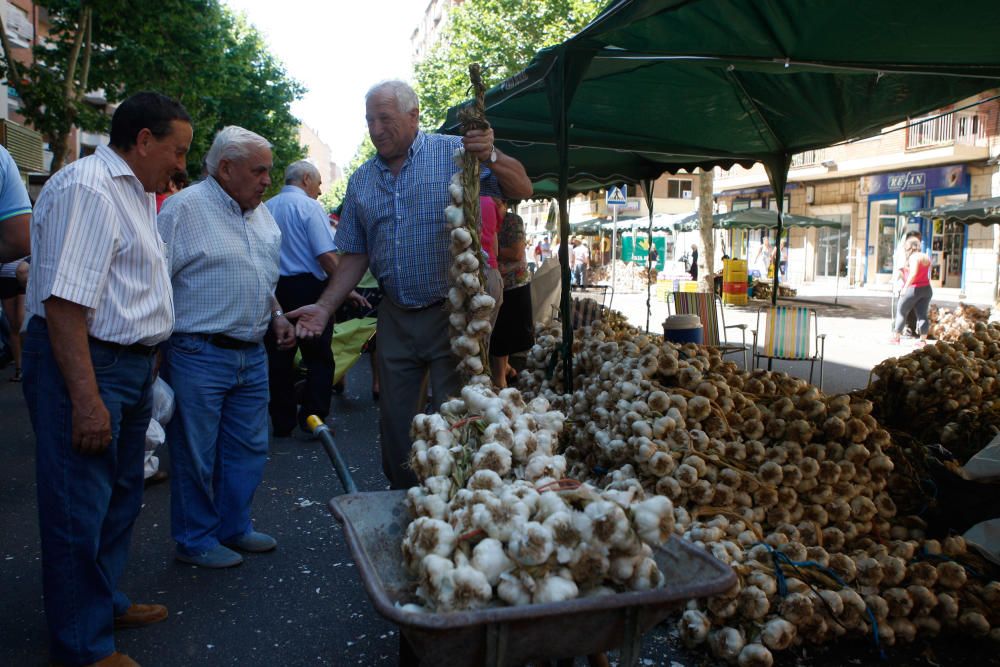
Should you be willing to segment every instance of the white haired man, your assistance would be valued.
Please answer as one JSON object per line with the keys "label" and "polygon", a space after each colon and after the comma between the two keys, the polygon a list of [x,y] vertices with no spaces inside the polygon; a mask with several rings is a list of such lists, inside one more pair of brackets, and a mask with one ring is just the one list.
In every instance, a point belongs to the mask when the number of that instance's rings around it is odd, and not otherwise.
{"label": "white haired man", "polygon": [[157,220],[167,251],[168,265],[174,292],[176,330],[165,346],[162,375],[175,391],[176,411],[166,430],[171,453],[171,530],[178,560],[211,569],[241,564],[243,558],[231,548],[249,552],[268,552],[276,547],[274,538],[254,530],[249,511],[253,495],[262,478],[268,448],[267,415],[268,390],[267,357],[262,340],[269,328],[281,349],[294,345],[294,331],[273,294],[279,273],[280,231],[261,199],[271,182],[272,155],[270,145],[262,136],[233,125],[219,131],[207,155],[208,178],[167,199]]}
{"label": "white haired man", "polygon": [[409,427],[413,417],[424,408],[423,382],[429,376],[434,408],[459,389],[457,362],[450,350],[447,313],[442,306],[449,287],[450,238],[442,212],[449,202],[448,183],[456,169],[451,156],[460,145],[483,162],[481,193],[509,198],[529,198],[533,188],[520,162],[494,148],[493,130],[471,131],[463,137],[425,134],[419,130],[418,100],[411,86],[398,80],[375,85],[366,95],[366,120],[377,155],[356,170],[349,183],[337,235],[339,269],[316,304],[291,312],[298,333],[306,337],[320,334],[330,317],[369,267],[385,293],[378,315],[380,398],[380,426],[383,470],[394,489],[408,488],[417,482],[407,463],[410,447]]}

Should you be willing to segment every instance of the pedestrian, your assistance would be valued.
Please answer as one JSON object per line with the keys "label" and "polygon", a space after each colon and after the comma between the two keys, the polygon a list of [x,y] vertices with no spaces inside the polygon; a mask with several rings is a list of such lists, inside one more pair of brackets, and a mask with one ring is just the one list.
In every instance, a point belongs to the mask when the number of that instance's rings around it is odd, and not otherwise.
{"label": "pedestrian", "polygon": [[501,219],[498,237],[499,247],[498,251],[499,267],[504,286],[503,302],[490,341],[491,364],[494,384],[501,388],[506,387],[512,370],[508,363],[510,355],[529,350],[534,343],[534,325],[531,296],[530,275],[524,253],[525,235],[523,219],[508,207],[508,203],[498,198],[497,204]]}
{"label": "pedestrian", "polygon": [[654,244],[650,246],[648,257],[650,275],[650,280],[655,282],[658,270],[658,251],[656,245]]}
{"label": "pedestrian", "polygon": [[261,480],[268,449],[267,414],[268,393],[267,358],[262,339],[270,328],[281,350],[295,345],[294,331],[273,294],[278,280],[281,233],[261,198],[271,182],[272,154],[268,140],[241,127],[227,126],[217,134],[207,154],[208,178],[167,199],[158,218],[158,228],[167,248],[168,268],[173,287],[176,318],[175,331],[165,345],[162,374],[175,393],[175,413],[166,430],[171,456],[171,534],[176,543],[176,560],[208,568],[232,567],[243,560],[233,549],[256,553],[274,550],[277,540],[254,529],[250,509],[253,495]]}
{"label": "pedestrian", "polygon": [[552,256],[551,251],[551,247],[550,240],[549,236],[544,236],[541,245],[541,260],[543,261],[550,258]]}
{"label": "pedestrian", "polygon": [[696,244],[692,244],[691,247],[689,273],[692,281],[697,281],[698,277],[698,262],[699,256],[698,249]]}
{"label": "pedestrian", "polygon": [[930,285],[929,276],[931,260],[922,250],[919,238],[910,238],[903,244],[906,257],[904,280],[897,306],[893,332],[889,342],[898,345],[908,314],[915,310],[919,339],[917,346],[925,345],[929,330],[928,310],[933,291]]}
{"label": "pedestrian", "polygon": [[590,256],[588,244],[575,238],[572,242],[571,255],[570,259],[573,273],[574,281],[577,286],[583,286],[586,282],[586,275],[589,264]]}
{"label": "pedestrian", "polygon": [[20,258],[30,254],[30,235],[31,203],[16,163],[4,146],[0,146],[0,263],[16,262]]}
{"label": "pedestrian", "polygon": [[[906,244],[909,239],[914,238],[921,242],[921,232],[917,229],[911,229],[905,233],[905,237],[898,243],[893,255],[893,292],[897,302],[901,292],[905,280],[906,268]],[[916,337],[917,333],[916,316],[915,310],[910,310],[909,314],[906,319],[904,331],[906,336]]]}
{"label": "pedestrian", "polygon": [[[276,300],[289,310],[317,301],[337,266],[334,237],[330,233],[329,216],[317,199],[321,192],[321,176],[317,167],[304,159],[293,163],[286,168],[284,176],[285,184],[280,193],[265,203],[281,233],[280,273],[275,294]],[[321,335],[312,339],[297,341],[296,345],[282,348],[274,331],[269,331],[264,338],[268,359],[270,401],[268,405],[274,437],[289,437],[296,425],[307,431],[306,417],[314,414],[324,421],[329,413],[335,368],[331,346],[334,324],[332,318]],[[296,391],[295,351],[301,352],[301,361],[305,369],[305,379],[300,392]]]}
{"label": "pedestrian", "polygon": [[7,322],[9,329],[6,342],[10,350],[10,358],[14,363],[14,372],[9,379],[12,382],[20,382],[22,378],[21,353],[21,341],[20,330],[24,319],[26,287],[18,282],[16,275],[18,266],[28,258],[26,257],[12,262],[0,264],[0,302],[2,302],[2,310]]}
{"label": "pedestrian", "polygon": [[443,211],[450,202],[449,179],[456,170],[452,155],[460,146],[481,160],[481,194],[526,198],[532,194],[532,186],[520,162],[494,148],[493,130],[471,130],[463,137],[426,134],[419,130],[419,108],[414,90],[402,81],[388,81],[376,85],[366,94],[366,119],[377,154],[354,172],[348,185],[337,241],[341,255],[339,271],[317,303],[292,312],[299,335],[316,336],[369,266],[385,292],[378,314],[379,374],[381,378],[380,425],[383,469],[393,489],[409,488],[417,482],[408,465],[411,419],[425,407],[424,380],[429,380],[433,410],[459,390],[458,360],[451,354],[448,315],[443,306],[450,284],[450,242]]}
{"label": "pedestrian", "polygon": [[36,466],[45,609],[50,631],[51,662],[65,664],[136,665],[134,661],[115,651],[114,628],[148,625],[164,619],[168,612],[163,605],[134,604],[117,588],[125,566],[132,527],[142,502],[145,435],[151,414],[151,391],[157,346],[169,336],[174,323],[170,280],[156,229],[154,196],[183,165],[193,135],[189,117],[179,102],[147,91],[125,99],[112,115],[109,146],[99,146],[94,154],[71,163],[52,176],[38,198],[31,227],[32,265],[26,298],[27,326],[24,339],[24,394],[37,441]]}
{"label": "pedestrian", "polygon": [[486,279],[485,292],[494,299],[494,305],[489,318],[491,327],[495,326],[504,296],[504,284],[498,266],[497,255],[498,251],[497,234],[501,217],[494,197],[480,196],[481,226],[480,242],[483,250],[487,256],[487,264],[484,268],[484,275]]}

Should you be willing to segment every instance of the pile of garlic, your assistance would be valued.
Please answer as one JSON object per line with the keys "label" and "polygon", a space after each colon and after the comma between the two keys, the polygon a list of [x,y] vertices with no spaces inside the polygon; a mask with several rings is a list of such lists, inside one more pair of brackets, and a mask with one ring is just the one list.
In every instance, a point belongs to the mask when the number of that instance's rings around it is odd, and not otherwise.
{"label": "pile of garlic", "polygon": [[975,330],[977,323],[986,323],[990,317],[990,308],[980,308],[970,304],[960,303],[955,309],[945,308],[931,305],[929,310],[930,338],[952,342],[957,340],[962,333]]}
{"label": "pile of garlic", "polygon": [[[771,665],[772,652],[800,642],[824,643],[841,636],[872,635],[875,625],[882,645],[911,641],[918,630],[926,637],[945,630],[1000,639],[996,601],[1000,600],[1000,583],[972,580],[958,561],[966,554],[962,539],[926,540],[914,517],[898,517],[888,487],[895,451],[888,433],[873,416],[874,402],[859,396],[827,396],[802,380],[764,371],[742,372],[708,348],[667,344],[620,323],[598,323],[578,331],[574,343],[574,386],[566,392],[558,364],[548,380],[549,357],[561,341],[555,327],[540,328],[519,383],[527,396],[541,395],[572,418],[565,437],[569,476],[599,485],[639,483],[647,493],[669,498],[674,505],[677,532],[735,568],[740,583],[724,595],[692,605],[680,622],[682,635],[691,645],[705,642],[715,655],[741,665]],[[1000,358],[982,330],[977,340],[964,337],[964,345],[991,359]],[[788,590],[780,594],[776,567],[781,570]],[[935,379],[955,378],[942,365]],[[820,568],[792,564],[815,562]],[[611,471],[602,477],[593,470]]]}
{"label": "pile of garlic", "polygon": [[637,483],[627,483],[602,490],[565,479],[566,458],[556,452],[565,417],[541,397],[526,403],[517,389],[504,389],[498,394],[481,385],[466,385],[459,398],[443,403],[440,413],[416,416],[412,424],[411,466],[421,483],[407,492],[407,504],[414,519],[409,525],[402,544],[404,563],[419,582],[416,593],[425,608],[440,611],[481,608],[497,601],[510,605],[561,601],[629,589],[643,590],[661,586],[664,578],[653,558],[653,547],[667,540],[674,531],[674,508],[668,499],[658,496],[647,497]]}
{"label": "pile of garlic", "polygon": [[[476,220],[469,224],[467,212],[463,210],[464,199],[463,172],[459,171],[452,176],[449,186],[449,192],[452,202],[444,211],[451,239],[450,249],[453,259],[450,271],[452,286],[448,291],[449,321],[452,334],[451,347],[453,354],[460,359],[458,370],[468,382],[486,385],[490,385],[487,349],[491,330],[490,317],[495,305],[495,300],[485,292],[485,282],[482,264],[483,259]],[[454,158],[458,166],[462,166],[463,149],[456,149]],[[478,198],[473,207],[478,212]]]}
{"label": "pile of garlic", "polygon": [[1000,425],[1000,324],[979,323],[952,342],[941,341],[917,349],[904,357],[887,359],[871,371],[877,378],[865,392],[875,403],[875,416],[889,427],[905,432],[922,444],[939,443],[953,452],[963,463],[988,443]]}

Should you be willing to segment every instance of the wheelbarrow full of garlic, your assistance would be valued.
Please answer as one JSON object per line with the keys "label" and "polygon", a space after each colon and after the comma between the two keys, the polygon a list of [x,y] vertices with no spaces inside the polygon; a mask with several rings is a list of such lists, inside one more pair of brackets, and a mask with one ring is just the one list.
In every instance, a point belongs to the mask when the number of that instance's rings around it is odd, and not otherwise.
{"label": "wheelbarrow full of garlic", "polygon": [[[342,494],[328,502],[333,515],[343,526],[347,542],[366,590],[379,614],[397,624],[423,665],[447,666],[490,665],[523,665],[533,661],[570,659],[621,648],[620,665],[631,666],[638,664],[643,633],[682,608],[689,600],[711,596],[729,589],[735,582],[735,572],[709,554],[674,536],[652,550],[652,557],[663,576],[652,589],[616,591],[602,586],[599,593],[557,601],[511,605],[493,594],[478,608],[443,611],[418,606],[420,578],[407,568],[402,556],[403,542],[413,522],[405,490]],[[328,432],[319,434],[346,490],[353,485]],[[455,578],[456,595],[461,583]]]}

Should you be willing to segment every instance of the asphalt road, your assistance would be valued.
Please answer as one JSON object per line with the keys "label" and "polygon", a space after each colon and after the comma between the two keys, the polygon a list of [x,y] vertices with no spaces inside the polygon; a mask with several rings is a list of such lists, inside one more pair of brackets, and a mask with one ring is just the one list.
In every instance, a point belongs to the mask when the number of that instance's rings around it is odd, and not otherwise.
{"label": "asphalt road", "polygon": [[[198,665],[396,665],[398,631],[374,611],[364,591],[338,525],[329,514],[325,503],[342,490],[319,443],[300,436],[274,440],[263,482],[253,502],[257,528],[276,536],[280,547],[273,553],[248,556],[241,567],[219,571],[203,570],[174,561],[169,529],[169,484],[149,488],[136,527],[123,588],[136,602],[166,603],[171,617],[156,626],[117,633],[118,648],[142,664],[168,667]],[[9,369],[0,374],[0,665],[47,665],[47,643],[41,593],[41,575],[34,478],[33,439],[18,385],[6,382]],[[336,439],[361,491],[384,490],[378,455],[377,410],[370,397],[368,361],[364,359],[349,372],[347,393],[335,397],[330,422],[336,429]],[[958,648],[941,643],[891,652],[896,664],[919,665],[997,664],[995,647],[964,641]],[[829,649],[785,652],[776,665],[883,665],[869,642],[853,640]],[[714,665],[705,652],[687,652],[678,646],[675,627],[665,623],[646,635],[641,665]]]}

